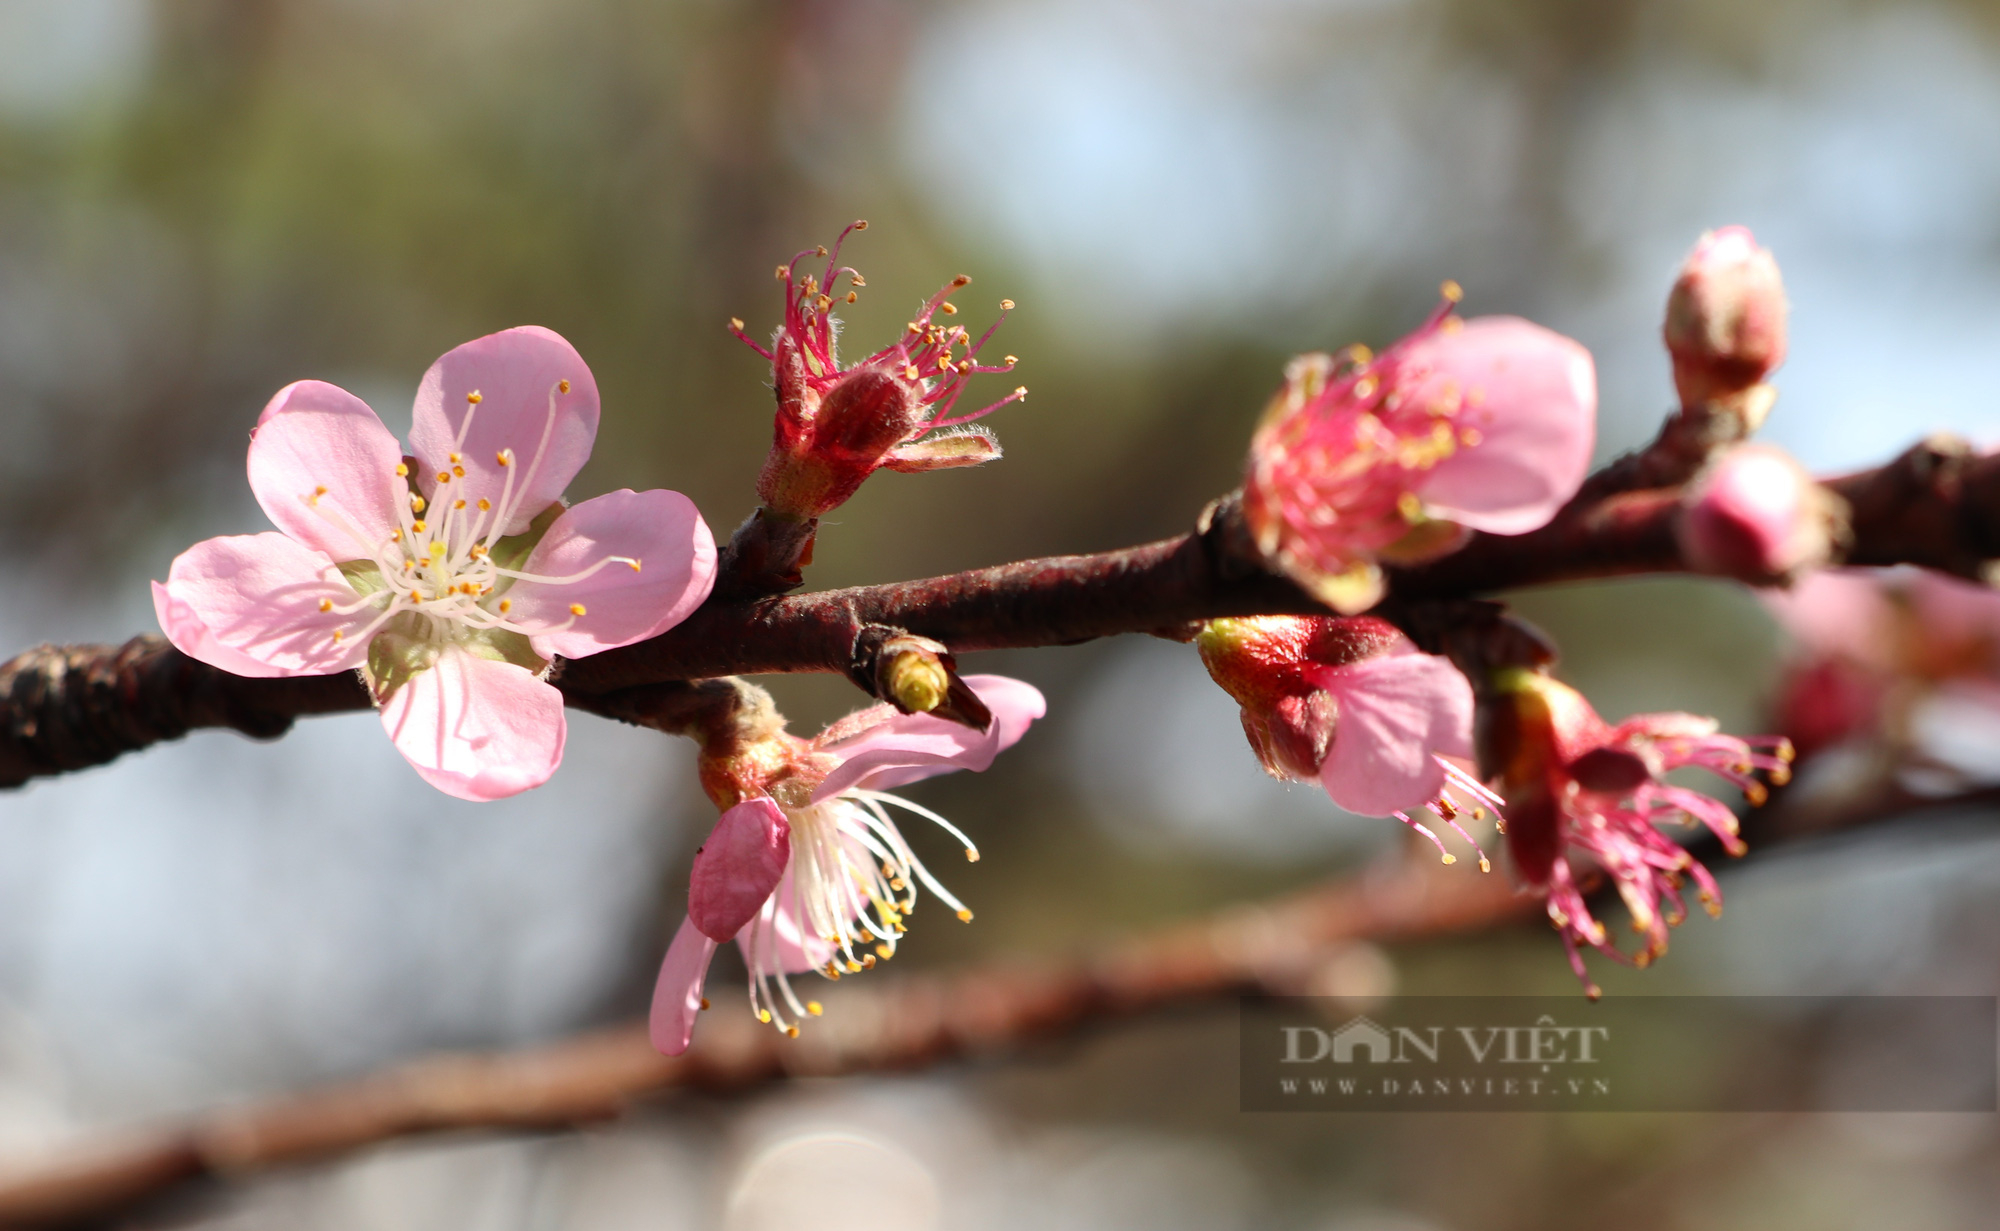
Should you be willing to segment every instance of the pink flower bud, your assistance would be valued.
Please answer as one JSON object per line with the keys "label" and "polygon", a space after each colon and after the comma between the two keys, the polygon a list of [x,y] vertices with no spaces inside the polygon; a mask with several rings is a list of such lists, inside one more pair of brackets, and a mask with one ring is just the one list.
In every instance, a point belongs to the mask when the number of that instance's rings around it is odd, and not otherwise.
{"label": "pink flower bud", "polygon": [[1670,294],[1662,333],[1673,360],[1675,380],[1683,405],[1697,405],[1742,392],[1761,383],[1785,358],[1787,305],[1778,265],[1769,251],[1758,246],[1747,227],[1730,226],[1705,233],[1688,257]]}
{"label": "pink flower bud", "polygon": [[[978,358],[998,323],[976,338],[962,325],[937,323],[959,311],[946,297],[971,281],[959,276],[926,302],[896,342],[844,370],[837,361],[835,303],[854,303],[865,282],[853,268],[838,264],[839,242],[832,249],[810,248],[776,271],[786,288],[785,319],[768,350],[747,338],[741,321],[731,321],[731,331],[771,361],[778,405],[773,445],[757,484],[760,498],[771,513],[797,523],[813,519],[847,501],[872,472],[884,467],[909,472],[977,465],[1001,455],[991,436],[977,429],[937,432],[965,424],[1026,395],[1025,387],[977,411],[955,415],[952,410],[973,374],[1012,370],[1014,357],[989,365]],[[810,257],[827,258],[820,276],[799,273],[800,262]],[[841,240],[867,225],[859,221],[842,233]],[[1003,315],[1013,304],[1002,300]]]}
{"label": "pink flower bud", "polygon": [[1687,562],[1702,572],[1732,577],[1755,583],[1787,578],[1825,563],[1846,519],[1836,496],[1819,486],[1795,460],[1774,446],[1744,445],[1727,451],[1694,481],[1676,529]]}

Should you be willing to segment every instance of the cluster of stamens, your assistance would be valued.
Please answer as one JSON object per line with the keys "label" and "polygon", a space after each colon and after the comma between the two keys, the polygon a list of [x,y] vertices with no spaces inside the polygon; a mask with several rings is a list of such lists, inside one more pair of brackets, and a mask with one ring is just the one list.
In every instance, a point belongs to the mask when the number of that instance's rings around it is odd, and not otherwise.
{"label": "cluster of stamens", "polygon": [[[1469,814],[1473,822],[1484,821],[1490,809],[1497,832],[1505,833],[1504,817],[1501,811],[1502,799],[1474,776],[1443,757],[1435,757],[1446,774],[1446,784],[1437,797],[1423,805],[1429,812],[1463,839],[1476,852],[1481,872],[1490,872],[1493,865],[1478,841],[1460,825],[1459,816]],[[1437,833],[1427,825],[1405,812],[1397,811],[1393,816],[1430,841],[1439,851],[1443,863],[1449,865],[1456,862],[1456,857],[1444,845]]]}
{"label": "cluster of stamens", "polygon": [[780,783],[773,791],[790,824],[791,857],[784,879],[746,930],[751,1004],[759,1019],[796,1037],[801,1018],[821,1015],[818,1001],[801,999],[791,984],[779,946],[785,943],[822,956],[819,973],[830,980],[867,970],[892,957],[917,903],[919,882],[966,921],[973,915],[915,856],[886,810],[892,805],[936,823],[963,845],[968,861],[978,861],[978,851],[969,838],[942,816],[896,795],[856,789],[816,804],[800,782]]}
{"label": "cluster of stamens", "polygon": [[[920,432],[971,422],[1027,395],[1025,386],[975,412],[954,416],[951,411],[973,374],[1010,371],[1018,358],[1009,354],[998,364],[982,364],[977,358],[1014,304],[1012,300],[1000,300],[1001,314],[976,340],[963,325],[936,323],[935,316],[955,316],[959,310],[947,297],[971,283],[970,276],[959,275],[927,301],[896,342],[853,366],[883,368],[919,385],[919,402],[929,410]],[[776,266],[775,276],[786,284],[786,311],[781,333],[798,346],[805,366],[804,381],[812,392],[823,395],[843,374],[837,358],[838,321],[831,314],[835,303],[854,304],[867,282],[855,268],[838,264],[839,250],[848,236],[867,227],[864,219],[845,228],[831,250],[822,245],[799,252],[789,264]],[[776,361],[773,352],[747,336],[742,319],[731,318],[730,331],[768,360]],[[798,273],[801,261],[823,257],[827,262],[819,275]],[[844,277],[850,288],[843,293],[837,288]]]}
{"label": "cluster of stamens", "polygon": [[[1420,329],[1379,356],[1359,343],[1335,355],[1317,354],[1300,357],[1288,372],[1286,386],[1259,429],[1253,445],[1246,497],[1253,523],[1266,528],[1259,535],[1326,557],[1313,562],[1331,572],[1393,543],[1425,517],[1423,502],[1412,489],[1417,477],[1463,449],[1481,444],[1484,435],[1463,414],[1482,405],[1483,391],[1461,389],[1451,381],[1427,382],[1428,372],[1412,364],[1406,352],[1419,340],[1463,327],[1452,311],[1462,293],[1455,283],[1446,282],[1442,302]],[[1338,549],[1328,551],[1328,534],[1338,535]]]}
{"label": "cluster of stamens", "polygon": [[524,634],[559,631],[588,613],[582,602],[569,604],[570,618],[561,625],[526,627],[509,618],[514,603],[503,594],[516,580],[561,585],[579,582],[606,567],[622,564],[638,572],[642,563],[636,558],[608,555],[575,574],[557,577],[531,573],[501,565],[493,555],[508,526],[524,511],[521,506],[555,427],[558,398],[571,392],[570,382],[564,379],[551,388],[543,435],[523,475],[513,448],[501,448],[494,459],[506,474],[498,501],[460,495],[467,474],[462,451],[483,395],[476,391],[466,395],[467,409],[445,467],[433,472],[433,496],[427,499],[414,487],[410,462],[396,464],[393,483],[408,489],[407,500],[398,504],[398,525],[385,542],[374,542],[320,500],[329,492],[323,484],[301,499],[352,538],[358,549],[354,558],[374,564],[383,587],[344,605],[322,599],[321,612],[370,616],[358,631],[349,632],[354,621],[334,630],[332,640],[370,637],[397,616],[410,612],[424,619],[427,639],[447,641],[457,629],[506,631]]}

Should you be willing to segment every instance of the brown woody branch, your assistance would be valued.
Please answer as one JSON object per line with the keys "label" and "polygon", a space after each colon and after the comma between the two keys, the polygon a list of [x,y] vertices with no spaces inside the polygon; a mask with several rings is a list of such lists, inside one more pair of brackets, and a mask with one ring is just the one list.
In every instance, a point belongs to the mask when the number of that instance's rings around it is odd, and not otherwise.
{"label": "brown woody branch", "polygon": [[995,963],[951,975],[851,981],[826,989],[827,1014],[795,1042],[756,1021],[735,1001],[705,1016],[692,1049],[683,1058],[660,1057],[637,1025],[518,1052],[431,1057],[352,1082],[84,1142],[33,1165],[0,1170],[0,1225],[75,1225],[201,1177],[243,1177],[272,1167],[322,1159],[397,1137],[454,1130],[564,1127],[614,1117],[644,1098],[680,1088],[730,1093],[789,1076],[819,1076],[908,1069],[957,1057],[996,1054],[1100,1020],[1257,989],[1297,991],[1329,944],[1352,939],[1399,940],[1466,931],[1533,914],[1540,903],[1512,892],[1504,877],[1454,875],[1425,860],[1260,906],[1244,906],[1112,946],[1092,956],[1043,964]]}
{"label": "brown woody branch", "polygon": [[[779,597],[710,600],[686,621],[649,641],[562,665],[557,681],[575,707],[630,719],[636,706],[621,690],[736,674],[825,670],[865,682],[877,676],[864,634],[886,628],[932,639],[957,651],[1070,644],[1119,633],[1165,631],[1216,616],[1323,612],[1300,589],[1253,562],[1232,500],[1223,500],[1187,535],[1118,551],[1026,561],[923,580]],[[154,636],[120,646],[41,647],[0,666],[0,786],[93,765],[198,727],[223,726],[262,738],[281,734],[295,716],[366,708],[368,697],[352,676],[272,680],[243,680],[184,658]],[[1439,607],[1498,590],[1586,578],[1690,571],[1674,539],[1679,489],[1618,490],[1620,483],[1595,479],[1549,525],[1523,536],[1476,535],[1463,550],[1427,565],[1393,571],[1386,612],[1435,649]],[[1826,481],[1852,508],[1853,537],[1846,558],[1855,564],[1915,563],[1973,577],[2000,552],[2000,457],[1978,457],[1954,438],[1936,437],[1914,447],[1888,466]],[[1634,468],[1623,459],[1603,473],[1613,478]]]}

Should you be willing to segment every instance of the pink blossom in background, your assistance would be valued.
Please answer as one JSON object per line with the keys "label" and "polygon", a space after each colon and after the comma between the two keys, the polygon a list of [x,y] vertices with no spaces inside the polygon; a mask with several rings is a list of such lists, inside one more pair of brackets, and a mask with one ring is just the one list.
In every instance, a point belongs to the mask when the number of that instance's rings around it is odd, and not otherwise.
{"label": "pink blossom in background", "polygon": [[895,807],[929,820],[963,843],[968,859],[978,859],[974,843],[941,816],[886,790],[954,770],[982,771],[1046,712],[1045,700],[1033,686],[1005,677],[975,674],[964,679],[994,716],[985,733],[926,714],[905,715],[884,704],[853,714],[797,747],[763,789],[726,810],[696,857],[690,881],[689,912],[667,953],[655,989],[649,1025],[654,1046],[667,1055],[681,1054],[689,1045],[710,961],[719,943],[735,939],[748,966],[750,1003],[758,1018],[796,1036],[801,1019],[820,1014],[818,1001],[801,999],[789,976],[815,970],[832,979],[869,968],[892,955],[917,901],[919,883],[966,921],[972,915],[914,855],[888,812]]}
{"label": "pink blossom in background", "polygon": [[[1788,742],[1779,737],[1740,738],[1719,734],[1715,720],[1682,713],[1643,714],[1613,726],[1604,722],[1581,694],[1541,674],[1511,668],[1495,682],[1502,700],[1484,735],[1487,757],[1499,766],[1506,807],[1508,848],[1523,882],[1546,895],[1548,915],[1562,936],[1573,970],[1594,999],[1599,993],[1582,963],[1579,940],[1619,960],[1647,964],[1667,950],[1669,929],[1684,920],[1683,880],[1691,878],[1710,913],[1720,913],[1721,894],[1707,868],[1656,827],[1663,823],[1702,823],[1735,855],[1743,852],[1736,816],[1720,800],[1664,780],[1679,767],[1698,766],[1739,785],[1754,803],[1766,797],[1760,771],[1776,783],[1786,781],[1793,753]],[[1604,926],[1589,913],[1576,854],[1608,873],[1647,943],[1632,960],[1611,944]]]}
{"label": "pink blossom in background", "polygon": [[1423,653],[1390,623],[1373,617],[1310,617],[1270,616],[1209,621],[1195,642],[1213,679],[1239,702],[1245,733],[1267,772],[1280,779],[1317,782],[1338,806],[1359,814],[1394,816],[1436,844],[1446,863],[1456,862],[1432,829],[1409,814],[1425,809],[1456,831],[1477,852],[1482,870],[1490,870],[1490,860],[1456,819],[1462,810],[1478,812],[1499,802],[1497,797],[1451,759],[1472,756],[1473,693],[1464,676],[1445,659]]}
{"label": "pink blossom in background", "polygon": [[1807,758],[1852,739],[1887,736],[1897,743],[1909,738],[1909,711],[1929,698],[1948,697],[1988,710],[2000,706],[2000,593],[1988,585],[1920,568],[1905,566],[1885,569],[1834,569],[1810,573],[1789,589],[1764,593],[1765,604],[1795,641],[1796,651],[1779,686],[1775,707],[1783,727]]}
{"label": "pink blossom in background", "polygon": [[315,380],[288,385],[264,408],[247,454],[250,487],[279,532],[207,539],[178,556],[153,596],[162,629],[180,651],[224,670],[267,677],[364,671],[394,744],[426,781],[449,794],[478,801],[499,798],[540,785],[558,766],[567,729],[561,694],[543,678],[555,657],[579,657],[645,639],[679,622],[707,596],[716,570],[713,538],[690,500],[671,491],[617,491],[565,508],[559,497],[590,455],[600,412],[591,371],[565,340],[544,328],[522,326],[465,343],[440,358],[424,376],[415,403],[410,456],[369,407],[343,389]]}
{"label": "pink blossom in background", "polygon": [[[836,342],[839,322],[830,314],[835,303],[853,303],[865,281],[855,269],[838,264],[841,243],[867,223],[858,221],[843,231],[833,248],[807,249],[776,270],[786,289],[785,317],[768,350],[747,337],[741,321],[731,321],[731,331],[771,362],[778,405],[773,446],[758,480],[758,494],[768,510],[800,520],[816,517],[847,501],[870,474],[880,468],[911,472],[976,465],[1000,457],[998,442],[984,429],[964,426],[1027,394],[1025,387],[966,415],[952,413],[973,374],[1011,371],[1013,355],[998,364],[981,363],[978,357],[1000,324],[998,319],[976,339],[963,325],[936,322],[959,311],[946,297],[971,281],[960,276],[924,303],[894,343],[845,369],[839,365]],[[808,258],[826,258],[821,274],[799,276],[798,265]],[[842,293],[837,285],[844,276],[851,288]],[[1002,318],[1014,305],[1002,300]]]}
{"label": "pink blossom in background", "polygon": [[1422,560],[1455,548],[1470,529],[1517,535],[1541,527],[1576,492],[1586,472],[1594,441],[1595,377],[1591,356],[1579,343],[1517,317],[1486,317],[1463,321],[1451,314],[1449,301],[1420,328],[1376,357],[1358,346],[1338,358],[1318,353],[1297,358],[1253,438],[1244,488],[1245,519],[1267,561],[1338,611],[1353,613],[1373,605],[1382,594],[1378,562]]}

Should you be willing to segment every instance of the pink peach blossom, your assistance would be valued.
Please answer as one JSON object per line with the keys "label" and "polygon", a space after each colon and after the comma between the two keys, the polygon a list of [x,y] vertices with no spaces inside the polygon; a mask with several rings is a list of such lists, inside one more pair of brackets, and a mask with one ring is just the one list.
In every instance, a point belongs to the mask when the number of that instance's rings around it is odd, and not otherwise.
{"label": "pink peach blossom", "polygon": [[394,744],[427,782],[459,798],[487,800],[517,793],[545,782],[561,759],[566,727],[561,695],[545,678],[555,657],[579,657],[653,636],[681,620],[707,596],[715,571],[714,541],[693,504],[678,492],[620,490],[566,508],[559,497],[589,456],[600,413],[591,371],[565,340],[544,328],[520,327],[474,340],[443,355],[422,378],[414,409],[411,456],[359,398],[323,381],[300,381],[281,390],[263,411],[248,450],[249,484],[278,532],[209,539],[181,553],[153,595],[161,627],[182,653],[239,674],[278,676],[364,671]]}
{"label": "pink peach blossom", "polygon": [[984,733],[925,714],[904,715],[883,704],[847,717],[801,746],[791,765],[770,783],[768,793],[748,798],[725,811],[696,857],[690,881],[689,910],[662,964],[649,1023],[654,1046],[667,1055],[681,1054],[689,1046],[708,966],[719,943],[735,939],[750,971],[750,1001],[759,1019],[795,1035],[801,1018],[820,1014],[818,1001],[801,1000],[789,976],[815,970],[830,978],[861,971],[892,955],[922,885],[967,921],[972,915],[914,855],[887,811],[894,806],[934,822],[962,843],[970,860],[978,851],[967,837],[938,814],[884,790],[953,770],[983,770],[1046,712],[1041,693],[1026,683],[999,676],[975,675],[964,679],[993,713],[993,723]]}
{"label": "pink peach blossom", "polygon": [[1583,482],[1593,444],[1596,391],[1592,357],[1579,343],[1517,317],[1485,317],[1461,322],[1446,302],[1420,329],[1376,356],[1357,346],[1338,358],[1318,353],[1297,358],[1253,439],[1244,489],[1244,517],[1265,559],[1336,610],[1352,614],[1373,605],[1383,592],[1378,562],[1428,558],[1456,548],[1470,529],[1517,535],[1543,526]]}
{"label": "pink peach blossom", "polygon": [[1211,676],[1240,703],[1244,730],[1266,771],[1281,779],[1317,782],[1337,805],[1354,813],[1395,816],[1436,844],[1446,863],[1455,861],[1436,834],[1410,814],[1426,809],[1458,833],[1477,852],[1483,870],[1491,863],[1457,821],[1460,811],[1496,806],[1499,799],[1452,759],[1472,756],[1473,691],[1463,675],[1445,659],[1423,653],[1388,622],[1372,617],[1308,617],[1268,616],[1215,620],[1195,640]]}

